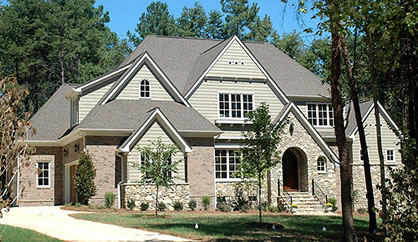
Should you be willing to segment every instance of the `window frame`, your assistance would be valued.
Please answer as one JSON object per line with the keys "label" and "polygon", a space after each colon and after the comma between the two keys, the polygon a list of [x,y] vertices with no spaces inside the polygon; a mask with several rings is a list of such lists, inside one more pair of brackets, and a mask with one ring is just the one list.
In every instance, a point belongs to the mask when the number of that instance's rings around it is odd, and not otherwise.
{"label": "window frame", "polygon": [[[36,164],[36,187],[39,188],[50,188],[51,186],[51,162],[49,161],[37,161]],[[48,165],[48,185],[39,185],[39,173],[38,171],[40,162],[41,163],[49,164]],[[41,179],[46,179],[44,178],[43,178]],[[41,172],[42,174],[42,169]]]}
{"label": "window frame", "polygon": [[[214,159],[214,167],[215,175],[214,173],[215,179],[215,181],[219,182],[220,180],[221,182],[224,181],[228,182],[235,181],[242,181],[242,178],[231,178],[230,175],[230,164],[231,166],[229,152],[231,151],[235,153],[233,154],[237,154],[238,149],[230,148],[215,148]],[[226,171],[227,177],[225,178],[217,178],[216,175],[217,172],[216,167],[216,157],[217,159],[216,152],[217,150],[221,151],[226,151]],[[237,167],[236,159],[237,157],[242,158],[239,156],[234,156],[234,166]],[[239,163],[240,165],[241,163],[241,159]]]}
{"label": "window frame", "polygon": [[[334,114],[334,111],[331,103],[311,102],[306,102],[306,118],[307,118],[309,123],[315,127],[318,127],[333,128],[335,124],[334,118],[332,117],[330,117],[330,113]],[[319,108],[320,105],[326,105],[326,111],[325,109],[326,116],[326,120],[327,124],[325,125],[320,125],[319,122],[320,122],[319,113],[320,113]],[[309,113],[309,105],[315,105],[315,120],[316,124],[314,124],[310,122]],[[330,121],[332,120],[333,125],[330,125]]]}
{"label": "window frame", "polygon": [[[139,98],[142,99],[150,99],[152,98],[151,83],[148,79],[142,79],[139,83]],[[148,84],[149,88],[149,96],[147,97],[143,96],[145,97],[141,96],[142,91],[141,93],[141,90],[142,84],[145,80]]]}
{"label": "window frame", "polygon": [[359,162],[364,162],[364,160],[362,158],[362,149],[360,149],[359,152]]}
{"label": "window frame", "polygon": [[[391,148],[387,148],[386,150],[385,159],[386,162],[392,163],[396,162],[395,155],[395,149]],[[388,151],[392,151],[392,160],[388,160]]]}
{"label": "window frame", "polygon": [[72,127],[79,123],[79,99],[77,98],[75,98],[70,100],[70,126]]}
{"label": "window frame", "polygon": [[[317,159],[317,173],[327,173],[327,159],[323,156],[319,156]],[[320,159],[322,159],[324,163],[323,165],[323,169],[325,170],[319,170],[319,166],[320,167],[318,163]]]}
{"label": "window frame", "polygon": [[[250,112],[255,110],[255,95],[254,93],[244,92],[217,92],[217,119],[226,120],[244,120],[248,118],[244,116],[245,109],[244,111],[244,95],[251,96],[251,102],[246,102],[247,104],[251,104],[252,106],[252,110],[247,110],[246,113]],[[220,95],[228,95],[228,109],[229,117],[221,117],[220,114]],[[239,95],[240,99],[240,111],[241,117],[232,117],[232,95]]]}

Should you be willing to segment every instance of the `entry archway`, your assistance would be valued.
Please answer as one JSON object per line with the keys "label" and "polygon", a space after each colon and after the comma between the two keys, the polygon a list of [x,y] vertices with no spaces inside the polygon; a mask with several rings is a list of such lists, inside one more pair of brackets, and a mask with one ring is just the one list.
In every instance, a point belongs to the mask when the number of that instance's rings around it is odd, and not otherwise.
{"label": "entry archway", "polygon": [[282,157],[282,161],[283,187],[286,191],[295,192],[300,191],[305,192],[303,191],[308,191],[308,176],[307,161],[306,154],[299,148],[293,147],[287,149],[284,153]]}

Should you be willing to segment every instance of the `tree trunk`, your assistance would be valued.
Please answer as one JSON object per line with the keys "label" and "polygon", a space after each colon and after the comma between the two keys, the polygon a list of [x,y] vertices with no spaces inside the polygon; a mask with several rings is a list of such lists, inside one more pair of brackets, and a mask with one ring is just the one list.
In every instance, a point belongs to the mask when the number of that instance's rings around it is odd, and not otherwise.
{"label": "tree trunk", "polygon": [[267,172],[267,193],[268,205],[270,206],[272,201],[272,197],[271,182],[271,173],[270,168]]}
{"label": "tree trunk", "polygon": [[[368,202],[369,226],[369,233],[374,234],[376,231],[377,226],[376,221],[376,215],[374,209],[374,197],[369,158],[366,140],[364,128],[362,121],[361,112],[359,104],[359,100],[357,90],[357,83],[354,77],[354,73],[355,69],[350,63],[349,51],[347,46],[346,39],[342,37],[342,50],[345,62],[348,80],[349,82],[351,97],[353,103],[356,121],[358,128],[359,135],[360,139],[361,149],[363,157],[365,178],[367,194],[366,195]],[[356,55],[356,53],[353,54]]]}
{"label": "tree trunk", "polygon": [[352,176],[352,170],[346,139],[343,113],[342,90],[342,85],[340,76],[341,74],[341,40],[337,28],[339,25],[331,16],[332,53],[330,82],[331,80],[331,88],[332,102],[334,110],[335,132],[340,162],[341,192],[343,220],[344,236],[345,241],[358,241],[355,233],[352,209],[351,184]]}
{"label": "tree trunk", "polygon": [[155,210],[155,216],[159,215],[158,214],[158,199],[159,191],[159,187],[160,186],[156,185],[156,195]]}
{"label": "tree trunk", "polygon": [[258,199],[259,215],[259,223],[262,224],[262,215],[261,198],[261,173],[259,173],[258,176]]}

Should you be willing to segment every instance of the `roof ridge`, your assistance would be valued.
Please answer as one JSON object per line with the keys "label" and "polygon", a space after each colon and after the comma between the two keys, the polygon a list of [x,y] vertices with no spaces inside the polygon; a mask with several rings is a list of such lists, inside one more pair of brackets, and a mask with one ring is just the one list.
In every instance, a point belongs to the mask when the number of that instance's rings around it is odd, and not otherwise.
{"label": "roof ridge", "polygon": [[52,102],[51,100],[57,95],[60,90],[60,89],[64,88],[65,85],[70,86],[68,83],[62,83],[60,87],[56,89],[56,90],[48,99],[41,107],[29,120],[32,120],[32,122],[34,118],[44,112],[44,110],[46,107],[47,106]]}
{"label": "roof ridge", "polygon": [[[158,35],[147,35],[148,38],[148,36],[152,37],[165,38],[180,39],[184,39],[197,40],[202,40],[217,41],[221,41],[226,39],[212,39],[206,38],[192,37],[178,36],[174,36]],[[145,37],[144,40],[146,39]]]}
{"label": "roof ridge", "polygon": [[230,41],[231,38],[233,38],[233,36],[229,38],[228,38],[218,42],[218,43],[214,45],[206,50],[202,52],[201,52],[199,56],[200,56],[219,46],[221,44],[225,42],[226,41]]}

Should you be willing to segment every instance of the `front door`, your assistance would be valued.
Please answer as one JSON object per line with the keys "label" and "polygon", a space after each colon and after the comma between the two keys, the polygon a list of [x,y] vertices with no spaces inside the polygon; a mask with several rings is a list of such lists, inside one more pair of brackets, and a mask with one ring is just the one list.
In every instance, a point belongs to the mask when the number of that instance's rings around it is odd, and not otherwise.
{"label": "front door", "polygon": [[283,158],[283,185],[285,190],[290,191],[298,191],[298,168],[297,159],[295,155],[292,151],[288,150],[284,153]]}
{"label": "front door", "polygon": [[72,165],[71,167],[70,165],[70,201],[73,205],[74,204],[78,201],[77,200],[76,194],[77,194],[75,185],[74,180],[76,172],[76,165]]}

